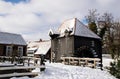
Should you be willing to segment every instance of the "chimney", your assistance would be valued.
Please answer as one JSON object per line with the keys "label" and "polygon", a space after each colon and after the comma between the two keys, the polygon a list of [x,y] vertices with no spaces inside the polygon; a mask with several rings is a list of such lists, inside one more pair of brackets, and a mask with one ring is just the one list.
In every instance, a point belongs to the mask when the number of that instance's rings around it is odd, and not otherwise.
{"label": "chimney", "polygon": [[39,42],[42,42],[42,39],[40,39]]}

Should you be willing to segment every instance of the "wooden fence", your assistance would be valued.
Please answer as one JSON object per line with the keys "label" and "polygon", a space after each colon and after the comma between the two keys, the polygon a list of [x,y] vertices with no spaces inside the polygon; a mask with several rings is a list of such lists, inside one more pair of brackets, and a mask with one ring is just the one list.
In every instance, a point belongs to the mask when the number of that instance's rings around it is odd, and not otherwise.
{"label": "wooden fence", "polygon": [[15,63],[17,66],[17,64],[21,64],[22,62],[23,66],[26,62],[28,65],[29,66],[31,64],[37,65],[39,64],[36,64],[36,62],[40,62],[39,63],[40,66],[41,60],[40,58],[30,57],[25,56],[21,57],[17,57],[5,56],[0,56],[0,62],[5,62],[6,61],[11,62],[11,64]]}
{"label": "wooden fence", "polygon": [[28,57],[25,56],[21,57],[14,57],[0,56],[0,72],[4,72],[9,71],[7,72],[12,71],[27,70],[29,70],[27,72],[23,72],[17,73],[19,72],[8,73],[4,73],[0,74],[0,78],[9,77],[20,76],[33,75],[37,75],[41,72],[31,72],[31,70],[36,68],[40,68],[41,71],[41,68],[45,68],[45,66],[41,66],[40,63],[41,63],[41,59],[40,58]]}
{"label": "wooden fence", "polygon": [[99,66],[97,65],[101,64],[100,61],[100,59],[98,58],[84,58],[70,57],[61,57],[62,63],[66,64],[67,65],[76,65],[80,66],[89,67],[95,68]]}

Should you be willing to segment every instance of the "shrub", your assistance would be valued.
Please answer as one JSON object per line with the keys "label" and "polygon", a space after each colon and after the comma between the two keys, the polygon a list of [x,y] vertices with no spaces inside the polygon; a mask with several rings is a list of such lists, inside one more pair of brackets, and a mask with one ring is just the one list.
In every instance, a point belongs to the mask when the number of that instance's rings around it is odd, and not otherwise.
{"label": "shrub", "polygon": [[111,62],[110,65],[111,67],[109,69],[111,74],[115,76],[116,78],[120,79],[120,60],[116,60],[118,61]]}

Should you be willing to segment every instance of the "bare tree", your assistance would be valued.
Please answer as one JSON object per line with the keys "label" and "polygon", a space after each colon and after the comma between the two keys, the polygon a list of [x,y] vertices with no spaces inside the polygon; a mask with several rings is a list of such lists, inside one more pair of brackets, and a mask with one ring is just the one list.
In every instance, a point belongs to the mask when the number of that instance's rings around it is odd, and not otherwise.
{"label": "bare tree", "polygon": [[[120,50],[120,30],[119,32],[120,28],[120,22],[114,22],[114,18],[112,14],[107,12],[100,16],[99,17],[99,13],[98,15],[96,8],[95,10],[91,9],[93,10],[89,10],[89,13],[86,17],[86,19],[88,23],[89,28],[94,32],[98,34],[102,39],[103,43],[103,48],[108,52],[106,53],[110,53],[113,59],[114,57],[114,59],[118,58],[120,53],[119,54]],[[97,28],[97,32],[96,30]]]}
{"label": "bare tree", "polygon": [[[108,36],[109,34],[110,36],[110,31],[111,33],[110,29],[112,28],[113,22],[113,17],[111,13],[106,13],[108,12],[105,13],[101,16],[99,17],[98,22],[98,27],[100,30],[98,34],[102,39],[105,34],[106,31]],[[102,25],[102,26],[101,27],[101,25]]]}
{"label": "bare tree", "polygon": [[113,52],[114,56],[114,59],[117,59],[117,61],[120,55],[120,22],[114,22],[113,27],[113,47],[111,48],[114,48],[114,54]]}
{"label": "bare tree", "polygon": [[85,16],[86,20],[87,20],[89,29],[93,31],[93,32],[97,34],[97,28],[96,21],[97,23],[98,14],[96,9],[91,9],[93,10],[89,10],[89,12],[87,16]]}
{"label": "bare tree", "polygon": [[97,13],[97,9],[92,9],[90,10],[89,11],[87,16],[85,16],[85,17],[88,23],[88,24],[92,22],[96,22],[98,18],[99,14]]}

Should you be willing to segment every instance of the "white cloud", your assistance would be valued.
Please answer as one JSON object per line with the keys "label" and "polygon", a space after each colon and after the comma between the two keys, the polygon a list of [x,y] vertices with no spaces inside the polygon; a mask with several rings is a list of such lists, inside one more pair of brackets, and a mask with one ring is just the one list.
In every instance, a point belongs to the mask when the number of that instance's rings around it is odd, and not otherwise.
{"label": "white cloud", "polygon": [[36,40],[40,38],[46,39],[49,38],[48,33],[49,28],[53,26],[56,28],[66,19],[77,17],[77,19],[78,17],[81,21],[88,12],[88,9],[98,9],[98,11],[103,13],[103,12],[107,11],[112,12],[115,17],[119,17],[120,12],[119,3],[120,1],[118,0],[31,0],[30,2],[26,3],[22,2],[17,4],[13,4],[9,2],[0,1],[0,15],[4,15],[5,16],[0,16],[0,30],[9,32],[18,33],[22,34],[26,40]]}
{"label": "white cloud", "polygon": [[96,0],[98,3],[99,4],[103,6],[108,6],[112,4],[112,3],[117,1],[114,0]]}

